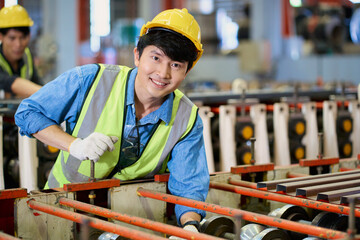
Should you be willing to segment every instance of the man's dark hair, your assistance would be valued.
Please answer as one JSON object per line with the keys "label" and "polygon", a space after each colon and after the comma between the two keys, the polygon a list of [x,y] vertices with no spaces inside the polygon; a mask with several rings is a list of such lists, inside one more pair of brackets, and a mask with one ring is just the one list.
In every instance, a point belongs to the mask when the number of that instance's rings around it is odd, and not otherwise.
{"label": "man's dark hair", "polygon": [[188,62],[188,66],[187,71],[191,68],[193,64],[197,57],[198,53],[197,49],[191,40],[180,34],[176,32],[166,29],[151,29],[148,33],[140,37],[137,46],[139,53],[139,57],[141,57],[143,51],[147,46],[152,45],[156,46],[160,49],[171,59],[175,61],[184,62]]}
{"label": "man's dark hair", "polygon": [[9,30],[13,29],[21,32],[26,36],[29,35],[30,31],[30,28],[28,27],[11,27],[7,28],[0,28],[0,33],[4,35],[6,35],[7,34]]}

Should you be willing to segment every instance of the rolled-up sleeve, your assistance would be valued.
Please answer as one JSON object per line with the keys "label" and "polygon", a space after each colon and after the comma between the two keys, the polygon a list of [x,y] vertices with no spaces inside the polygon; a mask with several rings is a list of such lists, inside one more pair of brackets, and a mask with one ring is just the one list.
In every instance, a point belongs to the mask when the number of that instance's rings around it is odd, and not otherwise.
{"label": "rolled-up sleeve", "polygon": [[66,121],[71,129],[75,126],[77,118],[88,90],[98,70],[98,66],[94,64],[74,68],[62,74],[54,80],[46,84],[38,91],[30,97],[21,102],[15,114],[15,123],[20,129],[20,134],[30,137],[35,133],[44,129],[52,125],[58,125],[65,121]]}
{"label": "rolled-up sleeve", "polygon": [[[200,117],[198,115],[195,125],[188,135],[175,146],[172,152],[170,161],[168,163],[168,168],[170,172],[170,176],[168,184],[170,192],[174,195],[200,201],[205,201],[206,199],[209,188],[209,183],[210,179],[207,165],[203,135],[203,125]],[[205,211],[180,205],[175,205],[175,215],[176,213],[178,223],[180,223],[180,219],[183,214],[189,211],[199,213],[204,219],[205,215]]]}

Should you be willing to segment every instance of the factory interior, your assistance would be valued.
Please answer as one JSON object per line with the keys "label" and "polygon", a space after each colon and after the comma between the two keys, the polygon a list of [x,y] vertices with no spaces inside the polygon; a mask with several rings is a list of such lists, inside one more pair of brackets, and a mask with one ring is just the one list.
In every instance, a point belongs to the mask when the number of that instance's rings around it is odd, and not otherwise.
{"label": "factory interior", "polygon": [[[171,194],[168,185],[172,175],[168,172],[156,174],[150,178],[137,178],[132,180],[96,179],[93,174],[86,182],[72,182],[56,188],[43,189],[59,153],[58,148],[20,134],[14,115],[24,98],[0,93],[0,239],[55,240],[84,239],[206,239],[279,240],[360,239],[360,1],[352,0],[0,0],[0,8],[18,4],[24,7],[34,23],[30,28],[29,48],[42,85],[48,85],[61,74],[77,66],[98,63],[135,67],[134,52],[142,27],[159,13],[168,9],[187,9],[200,26],[203,54],[178,88],[196,106],[203,125],[203,138],[210,182],[206,200],[202,201]],[[195,232],[188,231],[177,221],[174,208],[177,204],[206,212]]]}

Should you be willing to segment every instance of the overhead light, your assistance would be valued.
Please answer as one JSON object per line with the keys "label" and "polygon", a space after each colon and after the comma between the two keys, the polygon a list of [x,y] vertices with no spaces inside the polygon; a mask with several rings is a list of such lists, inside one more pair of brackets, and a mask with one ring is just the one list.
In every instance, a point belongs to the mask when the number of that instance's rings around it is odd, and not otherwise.
{"label": "overhead light", "polygon": [[15,5],[19,4],[18,3],[18,1],[16,0],[5,0],[4,6],[7,7]]}
{"label": "overhead light", "polygon": [[360,0],[349,0],[353,3],[360,3]]}
{"label": "overhead light", "polygon": [[290,0],[290,3],[292,7],[301,7],[302,5],[302,0]]}
{"label": "overhead light", "polygon": [[100,50],[100,37],[109,35],[110,33],[110,0],[91,0],[90,3],[90,42],[91,48],[93,52],[96,52]]}

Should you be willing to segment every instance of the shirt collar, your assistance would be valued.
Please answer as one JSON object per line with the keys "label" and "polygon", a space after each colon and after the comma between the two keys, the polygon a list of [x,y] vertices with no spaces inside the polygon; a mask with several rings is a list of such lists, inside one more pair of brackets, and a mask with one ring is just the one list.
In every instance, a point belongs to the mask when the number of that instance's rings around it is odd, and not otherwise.
{"label": "shirt collar", "polygon": [[[171,93],[160,107],[160,108],[146,116],[144,119],[147,118],[151,119],[151,122],[156,122],[160,119],[165,122],[166,125],[168,125],[171,119],[173,104],[174,97],[174,93]],[[129,78],[128,85],[127,83],[127,88],[126,105],[133,105],[134,103],[134,91],[135,79],[137,75],[138,70],[139,69],[135,68],[131,71]]]}

